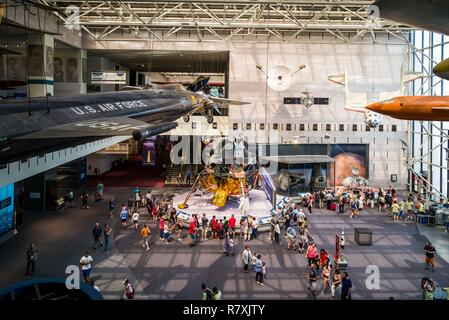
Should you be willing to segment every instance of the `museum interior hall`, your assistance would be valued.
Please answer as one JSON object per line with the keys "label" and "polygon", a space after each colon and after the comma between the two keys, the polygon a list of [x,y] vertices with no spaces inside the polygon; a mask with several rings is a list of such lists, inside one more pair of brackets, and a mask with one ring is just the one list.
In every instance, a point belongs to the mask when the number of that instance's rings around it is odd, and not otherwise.
{"label": "museum interior hall", "polygon": [[0,301],[23,300],[266,300],[449,300],[449,5],[444,1],[394,0],[234,0],[132,1],[0,0],[0,270]]}

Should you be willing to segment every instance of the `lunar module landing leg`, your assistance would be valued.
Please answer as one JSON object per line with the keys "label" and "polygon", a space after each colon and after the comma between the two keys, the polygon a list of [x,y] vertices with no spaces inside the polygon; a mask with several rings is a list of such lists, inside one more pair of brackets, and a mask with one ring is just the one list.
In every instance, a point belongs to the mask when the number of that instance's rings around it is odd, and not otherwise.
{"label": "lunar module landing leg", "polygon": [[201,175],[198,175],[193,184],[190,190],[183,203],[178,204],[178,208],[180,209],[184,209],[188,208],[188,206],[187,202],[193,193],[200,187],[201,183]]}

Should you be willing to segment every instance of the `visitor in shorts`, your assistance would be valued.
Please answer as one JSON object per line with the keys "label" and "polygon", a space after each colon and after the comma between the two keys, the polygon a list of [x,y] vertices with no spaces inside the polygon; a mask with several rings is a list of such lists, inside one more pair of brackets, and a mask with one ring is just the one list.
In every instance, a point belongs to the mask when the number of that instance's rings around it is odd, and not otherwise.
{"label": "visitor in shorts", "polygon": [[128,211],[127,207],[123,204],[122,203],[122,207],[120,215],[121,224],[122,228],[126,228],[127,224],[128,215]]}
{"label": "visitor in shorts", "polygon": [[181,220],[179,218],[176,225],[177,225],[177,235],[178,241],[182,241],[182,234],[183,224]]}
{"label": "visitor in shorts", "polygon": [[85,281],[85,283],[90,283],[90,275],[92,270],[92,266],[93,258],[89,255],[89,251],[86,251],[84,255],[84,256],[81,257],[80,262],[81,267],[83,276]]}
{"label": "visitor in shorts", "polygon": [[295,250],[296,234],[296,232],[292,225],[287,230],[287,236],[288,242],[287,249],[290,250],[290,249]]}
{"label": "visitor in shorts", "polygon": [[202,230],[202,240],[207,240],[207,236],[208,230],[209,219],[207,217],[205,213],[204,212],[201,220]]}
{"label": "visitor in shorts", "polygon": [[163,241],[165,241],[165,243],[168,243],[170,238],[170,231],[169,222],[167,221],[166,220],[164,224],[163,235]]}
{"label": "visitor in shorts", "polygon": [[309,269],[313,263],[314,264],[316,260],[318,257],[318,252],[315,244],[313,243],[311,243],[308,247],[307,249],[306,256],[308,260],[308,263]]}
{"label": "visitor in shorts", "polygon": [[137,211],[133,213],[132,218],[134,228],[137,230],[138,228],[139,222],[138,224],[139,218],[139,214]]}
{"label": "visitor in shorts", "polygon": [[218,231],[219,239],[222,240],[224,239],[224,228],[223,221],[221,218],[218,223]]}
{"label": "visitor in shorts", "polygon": [[196,221],[191,221],[189,227],[190,242],[189,245],[192,246],[195,244],[197,228],[195,222]]}

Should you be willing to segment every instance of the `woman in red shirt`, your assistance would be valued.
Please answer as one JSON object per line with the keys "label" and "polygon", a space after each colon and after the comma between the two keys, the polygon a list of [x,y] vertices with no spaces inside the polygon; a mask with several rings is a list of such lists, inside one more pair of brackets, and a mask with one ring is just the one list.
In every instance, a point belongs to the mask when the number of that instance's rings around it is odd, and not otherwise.
{"label": "woman in red shirt", "polygon": [[196,236],[197,227],[195,221],[195,219],[192,219],[189,225],[189,234],[191,238],[190,241],[189,246],[193,246],[195,244]]}
{"label": "woman in red shirt", "polygon": [[320,262],[319,264],[322,269],[326,264],[328,259],[328,254],[325,249],[321,249],[320,252]]}
{"label": "woman in red shirt", "polygon": [[310,269],[311,264],[315,262],[318,257],[318,252],[315,244],[313,243],[309,245],[307,249],[306,256],[308,260],[308,265]]}
{"label": "woman in red shirt", "polygon": [[212,237],[212,239],[215,239],[217,235],[218,229],[218,222],[215,216],[214,215],[211,221]]}

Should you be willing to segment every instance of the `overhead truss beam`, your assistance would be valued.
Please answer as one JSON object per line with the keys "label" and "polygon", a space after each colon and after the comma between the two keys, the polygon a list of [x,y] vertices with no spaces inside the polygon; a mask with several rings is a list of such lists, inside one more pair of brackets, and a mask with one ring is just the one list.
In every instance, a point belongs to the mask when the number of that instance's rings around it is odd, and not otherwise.
{"label": "overhead truss beam", "polygon": [[[230,39],[242,28],[248,30],[247,34],[267,36],[283,41],[290,40],[305,31],[314,32],[320,31],[330,33],[340,40],[347,42],[348,38],[342,32],[352,32],[362,35],[368,32],[375,40],[375,34],[381,32],[398,32],[411,30],[411,27],[380,19],[376,20],[375,26],[372,25],[372,20],[368,8],[374,1],[354,0],[335,0],[311,1],[297,0],[271,1],[252,1],[246,0],[224,1],[206,0],[188,1],[89,1],[89,5],[85,5],[85,1],[47,0],[37,0],[49,2],[54,6],[64,10],[68,5],[80,6],[80,24],[98,39],[106,40],[118,33],[122,34],[143,30],[154,35],[159,34],[158,38],[167,39],[166,33],[173,35],[172,30],[179,32],[195,32],[200,40],[207,33],[214,35],[216,40]],[[106,27],[110,28],[104,33]]]}

